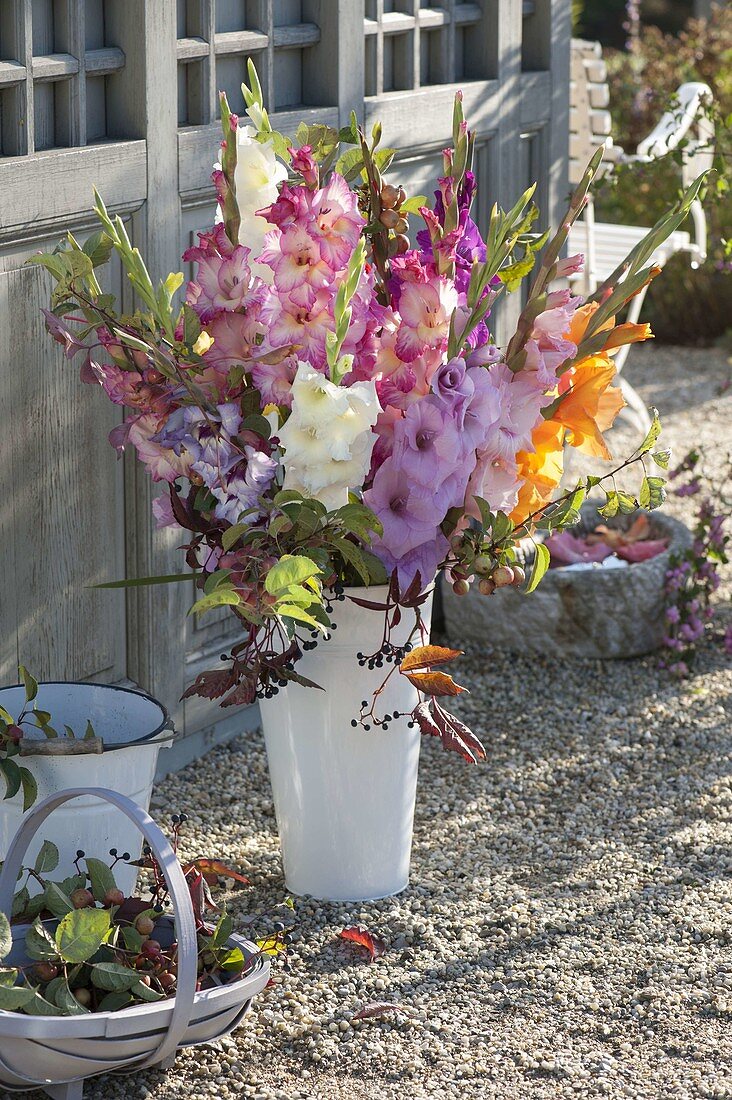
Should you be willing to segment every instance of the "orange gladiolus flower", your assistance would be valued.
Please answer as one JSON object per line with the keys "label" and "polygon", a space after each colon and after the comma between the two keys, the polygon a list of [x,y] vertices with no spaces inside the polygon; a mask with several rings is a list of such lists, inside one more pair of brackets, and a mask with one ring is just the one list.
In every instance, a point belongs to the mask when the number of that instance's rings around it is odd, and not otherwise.
{"label": "orange gladiolus flower", "polygon": [[601,433],[610,428],[620,410],[626,405],[619,389],[611,386],[616,374],[615,365],[607,355],[600,354],[586,358],[579,363],[570,377],[570,389],[559,405],[553,419],[564,426],[570,434],[568,441],[574,447],[592,456],[608,459],[612,457]]}
{"label": "orange gladiolus flower", "polygon": [[[638,342],[654,337],[649,324],[636,324],[628,322],[615,326],[615,318],[611,316],[601,327],[599,331],[608,331],[608,336],[600,352],[605,353],[629,343]],[[576,310],[566,337],[579,346],[583,339],[590,319],[598,308],[598,303],[592,302],[581,307]]]}
{"label": "orange gladiolus flower", "polygon": [[565,432],[564,426],[552,420],[547,420],[542,422],[533,430],[532,439],[534,450],[519,452],[517,456],[519,477],[523,478],[524,482],[520,490],[517,504],[510,518],[516,523],[522,522],[531,514],[546,505],[561,480],[563,472],[563,448]]}
{"label": "orange gladiolus flower", "polygon": [[649,324],[625,322],[615,327],[610,334],[601,351],[606,352],[630,343],[641,342],[654,337]]}

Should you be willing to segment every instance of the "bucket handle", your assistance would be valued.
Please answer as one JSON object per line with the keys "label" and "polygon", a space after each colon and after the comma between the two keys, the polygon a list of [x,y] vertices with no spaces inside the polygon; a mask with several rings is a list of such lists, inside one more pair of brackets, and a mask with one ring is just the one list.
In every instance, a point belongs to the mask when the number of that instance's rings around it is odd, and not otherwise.
{"label": "bucket handle", "polygon": [[[192,1016],[197,980],[198,947],[195,919],[189,889],[183,872],[166,836],[144,809],[122,794],[103,788],[70,788],[45,799],[28,813],[12,841],[0,873],[0,911],[10,915],[16,884],[27,848],[39,828],[54,810],[76,797],[92,796],[113,805],[138,826],[156,858],[170,893],[174,907],[173,915],[178,947],[178,968],[176,993],[167,1032],[154,1052],[135,1068],[140,1069],[155,1065],[174,1055],[184,1036]],[[106,1034],[114,1033],[114,1014],[110,1014]]]}

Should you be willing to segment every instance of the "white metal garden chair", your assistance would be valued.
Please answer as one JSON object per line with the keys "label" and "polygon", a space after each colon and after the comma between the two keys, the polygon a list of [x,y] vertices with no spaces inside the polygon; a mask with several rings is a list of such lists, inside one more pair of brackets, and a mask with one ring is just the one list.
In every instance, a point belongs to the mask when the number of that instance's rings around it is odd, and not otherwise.
{"label": "white metal garden chair", "polygon": [[[648,163],[684,144],[683,164],[680,170],[683,185],[687,186],[704,170],[712,166],[715,127],[704,108],[711,99],[711,90],[706,84],[695,82],[682,84],[676,94],[674,108],[665,113],[655,128],[638,146],[637,154],[629,155],[613,142],[606,68],[599,43],[573,39],[571,56],[570,129],[570,183],[577,185],[589,160],[599,145],[605,145],[604,163],[606,172],[619,163]],[[648,227],[628,226],[596,221],[591,195],[583,215],[573,226],[569,238],[569,252],[585,254],[584,270],[572,279],[574,289],[586,295],[593,293],[648,231]],[[662,267],[674,252],[687,252],[692,268],[706,260],[707,236],[706,218],[701,202],[695,200],[691,206],[693,234],[678,229],[653,253],[652,262]],[[620,381],[628,407],[625,415],[642,430],[646,430],[650,423],[645,405],[624,378]],[[627,320],[638,321],[647,287],[631,301]],[[622,370],[631,345],[624,345],[614,357],[618,371]]]}

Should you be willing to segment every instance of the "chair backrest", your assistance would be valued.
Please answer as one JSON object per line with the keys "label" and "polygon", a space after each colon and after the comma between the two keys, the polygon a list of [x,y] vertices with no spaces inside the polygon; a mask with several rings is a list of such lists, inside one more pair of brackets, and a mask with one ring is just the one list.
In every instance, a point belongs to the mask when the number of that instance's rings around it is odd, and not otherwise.
{"label": "chair backrest", "polygon": [[653,158],[663,156],[683,143],[682,180],[684,187],[689,186],[700,173],[713,166],[715,133],[714,123],[707,108],[712,103],[712,92],[709,86],[701,82],[688,82],[679,87],[670,106],[651,133],[638,144],[637,155],[642,158]]}
{"label": "chair backrest", "polygon": [[609,110],[609,92],[606,67],[599,42],[572,39],[571,48],[570,115],[570,146],[569,173],[570,183],[576,185],[580,180],[588,161],[600,145],[605,145],[606,149],[603,165],[607,166],[621,158],[624,153],[619,146],[614,145],[611,134],[611,116]]}

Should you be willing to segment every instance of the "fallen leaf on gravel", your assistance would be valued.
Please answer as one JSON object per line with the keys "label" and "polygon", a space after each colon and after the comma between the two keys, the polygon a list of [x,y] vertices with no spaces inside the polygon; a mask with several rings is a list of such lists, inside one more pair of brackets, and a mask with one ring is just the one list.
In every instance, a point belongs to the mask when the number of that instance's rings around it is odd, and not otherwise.
{"label": "fallen leaf on gravel", "polygon": [[348,926],[339,933],[339,937],[345,940],[352,942],[366,949],[369,953],[371,960],[373,960],[386,952],[386,944],[380,937],[373,935],[364,925]]}
{"label": "fallen leaf on gravel", "polygon": [[366,1005],[352,1017],[352,1021],[362,1020],[381,1016],[393,1012],[411,1015],[412,1010],[407,1006],[396,1003],[386,1002],[373,1002]]}

